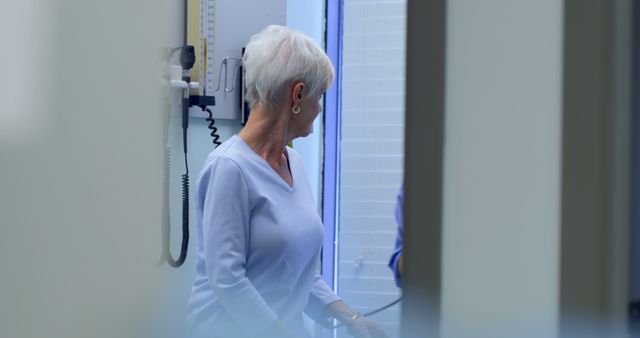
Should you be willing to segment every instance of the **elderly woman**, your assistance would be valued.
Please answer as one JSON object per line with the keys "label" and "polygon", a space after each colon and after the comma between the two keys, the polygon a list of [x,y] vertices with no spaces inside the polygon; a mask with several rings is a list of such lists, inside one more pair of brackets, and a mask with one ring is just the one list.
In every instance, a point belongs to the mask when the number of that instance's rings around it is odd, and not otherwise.
{"label": "elderly woman", "polygon": [[240,133],[230,138],[210,154],[200,174],[196,190],[196,208],[198,243],[197,273],[187,311],[191,335],[198,337],[311,337],[303,324],[303,312],[322,324],[333,317],[342,322],[355,337],[386,337],[384,331],[376,324],[353,310],[328,287],[316,270],[323,239],[323,228],[298,154],[286,145],[294,139],[310,135],[315,117],[321,112],[320,99],[333,80],[333,68],[326,54],[308,37],[283,26],[270,26],[251,38],[246,48],[244,59],[247,95],[251,108],[250,118]]}

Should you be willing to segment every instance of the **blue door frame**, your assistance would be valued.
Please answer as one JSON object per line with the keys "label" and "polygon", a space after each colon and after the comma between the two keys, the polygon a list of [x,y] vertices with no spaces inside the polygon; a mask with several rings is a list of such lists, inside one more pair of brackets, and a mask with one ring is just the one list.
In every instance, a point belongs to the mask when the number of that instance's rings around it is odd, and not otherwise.
{"label": "blue door frame", "polygon": [[326,18],[325,41],[327,53],[335,68],[335,75],[334,84],[330,87],[325,96],[324,115],[324,146],[322,206],[322,216],[325,230],[322,257],[322,273],[325,280],[333,290],[337,292],[337,270],[338,266],[337,239],[339,223],[339,215],[340,151],[341,129],[341,119],[342,55],[343,13],[343,0],[327,0],[326,7]]}

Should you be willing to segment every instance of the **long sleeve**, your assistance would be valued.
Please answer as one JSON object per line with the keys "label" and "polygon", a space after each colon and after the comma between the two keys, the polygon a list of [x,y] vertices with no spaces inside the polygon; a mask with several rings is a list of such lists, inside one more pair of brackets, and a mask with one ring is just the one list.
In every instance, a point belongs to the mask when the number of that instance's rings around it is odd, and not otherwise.
{"label": "long sleeve", "polygon": [[395,284],[399,287],[401,286],[401,282],[399,270],[398,265],[400,256],[403,254],[403,188],[401,188],[399,193],[397,197],[397,200],[395,212],[395,216],[398,227],[396,240],[395,247],[394,251],[391,256],[388,265],[394,273]]}
{"label": "long sleeve", "polygon": [[213,161],[206,175],[207,179],[202,179],[199,193],[204,199],[202,222],[203,232],[203,246],[205,266],[210,286],[221,303],[238,325],[251,336],[255,336],[267,328],[276,320],[277,316],[247,277],[245,271],[247,256],[250,214],[249,190],[246,181],[240,168],[232,159],[221,157]]}
{"label": "long sleeve", "polygon": [[341,300],[341,298],[335,294],[323,279],[319,273],[316,273],[313,286],[312,287],[307,306],[304,310],[306,314],[310,317],[315,320],[319,319],[322,312],[327,305],[336,301]]}

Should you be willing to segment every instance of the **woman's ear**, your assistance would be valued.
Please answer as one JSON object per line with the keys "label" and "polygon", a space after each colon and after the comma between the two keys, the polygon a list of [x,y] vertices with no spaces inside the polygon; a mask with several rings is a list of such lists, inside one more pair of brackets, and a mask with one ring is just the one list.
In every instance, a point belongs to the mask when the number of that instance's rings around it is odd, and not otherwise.
{"label": "woman's ear", "polygon": [[299,105],[302,100],[303,96],[304,93],[303,93],[305,85],[304,82],[296,82],[293,87],[292,94],[292,100],[293,106],[295,106]]}

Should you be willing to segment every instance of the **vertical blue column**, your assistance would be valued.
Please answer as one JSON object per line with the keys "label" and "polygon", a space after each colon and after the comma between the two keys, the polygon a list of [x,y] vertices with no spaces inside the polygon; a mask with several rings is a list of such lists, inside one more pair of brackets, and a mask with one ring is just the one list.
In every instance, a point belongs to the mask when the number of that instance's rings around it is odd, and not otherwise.
{"label": "vertical blue column", "polygon": [[327,0],[326,9],[326,29],[325,33],[327,54],[331,59],[336,71],[334,83],[325,94],[324,125],[324,153],[323,176],[323,194],[322,214],[325,230],[322,257],[322,273],[325,280],[333,289],[337,291],[337,241],[339,209],[340,156],[341,122],[341,97],[342,73],[341,69],[342,61],[343,0]]}
{"label": "vertical blue column", "polygon": [[633,117],[632,140],[632,165],[631,176],[632,188],[631,211],[631,231],[632,235],[631,246],[631,269],[630,273],[631,277],[630,285],[631,285],[630,295],[632,300],[640,300],[640,6],[633,5],[633,50],[632,65],[633,73],[632,77]]}

